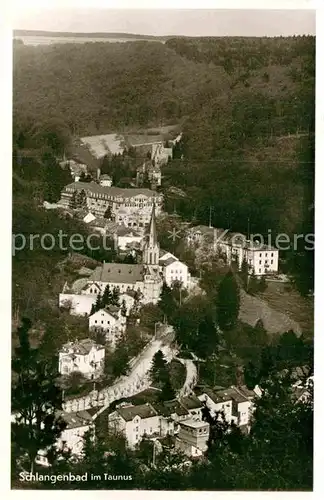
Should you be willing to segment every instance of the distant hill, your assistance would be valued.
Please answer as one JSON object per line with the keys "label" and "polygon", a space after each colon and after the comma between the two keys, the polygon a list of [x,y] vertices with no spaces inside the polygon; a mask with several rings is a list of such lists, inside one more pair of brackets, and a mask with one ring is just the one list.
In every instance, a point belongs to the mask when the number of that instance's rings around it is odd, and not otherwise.
{"label": "distant hill", "polygon": [[157,37],[152,35],[147,35],[127,33],[118,33],[96,32],[83,33],[65,32],[48,31],[34,30],[25,30],[17,29],[13,31],[13,37],[25,36],[32,37],[51,37],[80,38],[109,38],[137,40],[167,40],[173,37],[170,36],[161,36]]}

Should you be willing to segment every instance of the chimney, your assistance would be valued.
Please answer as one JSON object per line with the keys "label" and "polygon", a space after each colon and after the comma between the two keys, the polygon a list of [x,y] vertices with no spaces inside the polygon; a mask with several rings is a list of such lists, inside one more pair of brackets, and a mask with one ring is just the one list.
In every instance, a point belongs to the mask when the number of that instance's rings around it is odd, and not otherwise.
{"label": "chimney", "polygon": [[97,169],[97,179],[99,182],[101,174],[101,170],[99,166]]}

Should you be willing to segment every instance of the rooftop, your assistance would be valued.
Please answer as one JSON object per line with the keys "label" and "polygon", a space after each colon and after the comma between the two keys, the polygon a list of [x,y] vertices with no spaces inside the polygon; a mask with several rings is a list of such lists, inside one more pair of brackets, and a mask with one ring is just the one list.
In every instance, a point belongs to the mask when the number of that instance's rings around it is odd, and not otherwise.
{"label": "rooftop", "polygon": [[[63,419],[67,424],[67,429],[69,429],[81,427],[86,426],[92,423],[93,419],[92,418],[92,414],[87,410],[82,410],[84,411],[80,411],[71,413],[62,413],[61,416]],[[100,408],[96,408],[96,412],[98,412]]]}
{"label": "rooftop", "polygon": [[139,281],[143,281],[144,277],[144,266],[141,264],[132,264],[110,263],[104,263],[103,265],[97,267],[87,281],[95,282],[118,283],[130,283],[134,284]]}
{"label": "rooftop", "polygon": [[99,350],[104,349],[104,346],[100,344],[95,343],[92,339],[87,338],[79,341],[66,343],[62,347],[62,351],[60,352],[68,352],[72,349],[75,354],[88,355],[92,348]]}
{"label": "rooftop", "polygon": [[180,402],[187,410],[200,408],[203,406],[200,400],[195,396],[188,396],[181,399]]}
{"label": "rooftop", "polygon": [[189,420],[186,420],[179,422],[181,426],[184,426],[193,428],[197,428],[209,426],[209,425],[207,422],[198,420],[191,419],[187,419]]}
{"label": "rooftop", "polygon": [[145,188],[121,188],[115,187],[101,186],[94,182],[74,182],[69,184],[64,187],[64,191],[70,189],[79,191],[83,190],[87,192],[91,192],[99,194],[104,194],[111,197],[118,197],[131,198],[136,196],[141,195],[149,197],[162,197],[161,193]]}
{"label": "rooftop", "polygon": [[127,406],[118,408],[117,411],[122,418],[126,421],[130,421],[132,420],[137,416],[141,417],[142,419],[149,418],[155,416],[159,415],[158,414],[151,404],[147,403],[146,403],[142,405],[131,406]]}

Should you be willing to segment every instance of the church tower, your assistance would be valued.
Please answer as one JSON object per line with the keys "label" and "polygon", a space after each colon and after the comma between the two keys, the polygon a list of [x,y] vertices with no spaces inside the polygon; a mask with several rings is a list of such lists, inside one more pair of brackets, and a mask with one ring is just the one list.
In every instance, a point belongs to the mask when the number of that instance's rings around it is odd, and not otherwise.
{"label": "church tower", "polygon": [[156,220],[155,213],[155,205],[153,202],[153,206],[147,235],[143,250],[143,264],[148,266],[152,266],[154,267],[159,265],[159,255],[160,251],[159,244],[157,240]]}

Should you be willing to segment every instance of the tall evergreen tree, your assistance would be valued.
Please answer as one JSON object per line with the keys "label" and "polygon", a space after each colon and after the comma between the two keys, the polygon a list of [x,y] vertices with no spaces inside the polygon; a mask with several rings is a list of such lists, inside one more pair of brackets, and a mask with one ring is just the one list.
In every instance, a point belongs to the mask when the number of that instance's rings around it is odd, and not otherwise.
{"label": "tall evergreen tree", "polygon": [[23,318],[21,325],[18,329],[19,346],[15,349],[15,355],[12,361],[12,369],[17,379],[12,385],[12,412],[15,416],[11,427],[12,441],[15,452],[15,459],[19,460],[27,454],[29,470],[33,471],[35,459],[40,449],[54,453],[55,443],[66,426],[65,422],[57,415],[62,407],[62,393],[60,389],[55,383],[55,373],[54,362],[45,361],[40,355],[40,350],[31,348],[29,338],[31,323],[29,319]]}
{"label": "tall evergreen tree", "polygon": [[240,291],[236,280],[234,275],[230,272],[224,277],[219,286],[218,291],[216,304],[217,312],[217,320],[219,327],[223,330],[229,330],[233,328],[236,324],[239,312],[240,302]]}
{"label": "tall evergreen tree", "polygon": [[118,307],[120,305],[119,302],[120,295],[119,291],[115,286],[112,292],[111,300],[111,304]]}
{"label": "tall evergreen tree", "polygon": [[155,354],[152,361],[152,365],[150,371],[150,376],[152,380],[152,382],[156,384],[163,383],[168,379],[168,373],[167,362],[163,353],[160,349]]}
{"label": "tall evergreen tree", "polygon": [[111,304],[112,304],[112,295],[113,295],[110,289],[110,288],[109,284],[107,284],[103,294],[101,302],[102,306],[103,307],[107,306]]}

